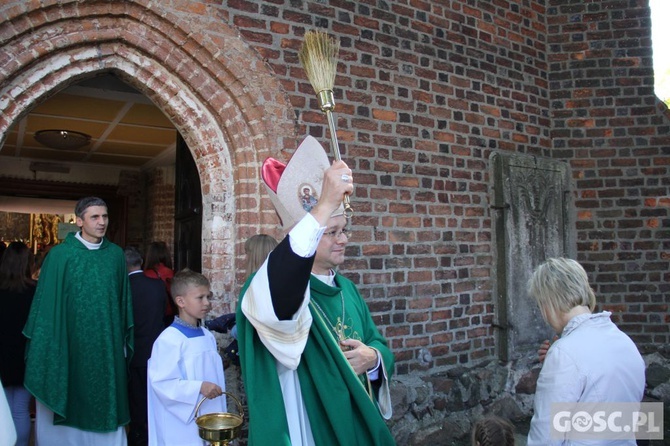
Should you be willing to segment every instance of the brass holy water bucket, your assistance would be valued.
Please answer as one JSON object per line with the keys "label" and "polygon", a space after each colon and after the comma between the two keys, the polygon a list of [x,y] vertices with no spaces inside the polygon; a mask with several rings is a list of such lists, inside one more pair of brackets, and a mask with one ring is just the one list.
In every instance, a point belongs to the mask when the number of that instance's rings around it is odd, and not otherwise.
{"label": "brass holy water bucket", "polygon": [[207,398],[203,397],[196,406],[195,414],[200,438],[208,442],[213,446],[227,446],[229,442],[238,437],[243,423],[244,417],[243,407],[238,399],[228,392],[223,392],[223,394],[230,396],[237,405],[239,414],[218,412],[206,414],[199,416],[198,412],[201,405]]}

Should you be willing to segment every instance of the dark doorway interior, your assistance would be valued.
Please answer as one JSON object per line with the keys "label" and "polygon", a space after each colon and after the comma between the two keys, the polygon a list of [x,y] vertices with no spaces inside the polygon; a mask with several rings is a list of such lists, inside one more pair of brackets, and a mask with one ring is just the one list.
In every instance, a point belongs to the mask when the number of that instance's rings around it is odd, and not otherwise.
{"label": "dark doorway interior", "polygon": [[193,271],[202,272],[202,263],[201,259],[202,243],[202,196],[200,179],[195,162],[187,145],[182,137],[177,135],[176,158],[175,209],[175,243],[174,250],[175,270],[178,271],[187,267]]}
{"label": "dark doorway interior", "polygon": [[0,178],[0,196],[27,197],[64,200],[78,200],[85,196],[96,196],[103,199],[107,204],[110,217],[107,238],[120,246],[125,246],[126,242],[127,216],[127,198],[118,195],[116,186],[87,185],[82,189],[82,184],[34,180]]}

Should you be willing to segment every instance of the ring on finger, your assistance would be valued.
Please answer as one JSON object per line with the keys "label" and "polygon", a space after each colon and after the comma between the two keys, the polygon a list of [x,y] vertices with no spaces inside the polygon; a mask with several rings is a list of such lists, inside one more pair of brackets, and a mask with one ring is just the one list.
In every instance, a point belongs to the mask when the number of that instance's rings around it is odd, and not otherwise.
{"label": "ring on finger", "polygon": [[345,182],[349,182],[351,180],[351,176],[347,175],[348,174],[343,174],[341,177],[342,181]]}

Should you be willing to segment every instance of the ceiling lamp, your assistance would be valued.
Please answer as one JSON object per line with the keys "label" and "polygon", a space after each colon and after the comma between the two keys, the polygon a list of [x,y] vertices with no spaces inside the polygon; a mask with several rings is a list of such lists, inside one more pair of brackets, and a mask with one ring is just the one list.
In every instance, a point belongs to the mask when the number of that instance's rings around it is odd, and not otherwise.
{"label": "ceiling lamp", "polygon": [[40,130],[34,134],[34,138],[40,143],[47,147],[55,149],[72,150],[81,148],[89,144],[91,139],[91,136],[87,134],[75,131],[67,130]]}

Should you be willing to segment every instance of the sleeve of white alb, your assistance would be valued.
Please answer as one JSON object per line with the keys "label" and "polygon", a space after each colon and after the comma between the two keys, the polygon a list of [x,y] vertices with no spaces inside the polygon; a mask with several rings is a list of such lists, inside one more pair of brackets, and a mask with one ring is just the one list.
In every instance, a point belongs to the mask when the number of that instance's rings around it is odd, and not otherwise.
{"label": "sleeve of white alb", "polygon": [[296,254],[306,258],[314,255],[318,246],[320,240],[327,227],[321,227],[315,218],[311,214],[307,213],[289,232],[289,240],[292,251]]}

